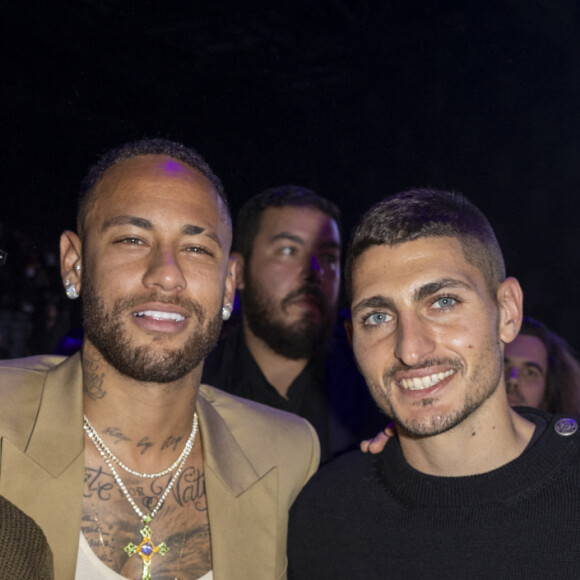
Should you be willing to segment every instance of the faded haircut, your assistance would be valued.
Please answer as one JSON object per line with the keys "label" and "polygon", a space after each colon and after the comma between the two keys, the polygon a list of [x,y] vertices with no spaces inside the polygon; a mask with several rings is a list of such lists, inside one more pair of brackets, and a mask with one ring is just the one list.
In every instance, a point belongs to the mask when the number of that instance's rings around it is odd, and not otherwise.
{"label": "faded haircut", "polygon": [[353,233],[347,255],[345,269],[345,280],[347,295],[352,301],[352,274],[354,263],[358,257],[371,247],[380,245],[395,246],[421,238],[434,237],[451,237],[457,239],[461,246],[465,259],[482,273],[491,296],[495,300],[498,287],[506,277],[504,259],[496,237],[491,226],[483,213],[461,194],[433,189],[414,189],[401,192],[385,199],[374,206],[365,214]]}
{"label": "faded haircut", "polygon": [[315,208],[331,217],[337,223],[340,232],[340,211],[336,205],[307,188],[294,185],[285,185],[267,189],[249,199],[238,212],[234,230],[234,236],[232,251],[239,252],[247,261],[251,257],[254,241],[259,231],[263,212],[269,208],[281,208],[290,206],[297,207]]}
{"label": "faded haircut", "polygon": [[180,143],[165,139],[157,138],[153,139],[144,139],[124,144],[105,152],[90,169],[81,184],[79,195],[79,207],[77,217],[77,231],[82,239],[86,216],[94,204],[96,190],[106,171],[113,166],[123,161],[140,156],[153,155],[164,155],[181,162],[201,172],[211,182],[219,196],[223,201],[226,207],[228,218],[229,214],[227,199],[222,183],[204,159],[194,150]]}

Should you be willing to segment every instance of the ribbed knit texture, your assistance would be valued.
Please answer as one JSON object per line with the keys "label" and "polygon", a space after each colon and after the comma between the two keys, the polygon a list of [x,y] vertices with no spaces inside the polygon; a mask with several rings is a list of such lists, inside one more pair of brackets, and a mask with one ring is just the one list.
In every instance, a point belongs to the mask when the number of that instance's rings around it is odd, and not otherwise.
{"label": "ribbed knit texture", "polygon": [[554,427],[557,418],[528,409],[524,416],[545,430],[519,458],[500,468],[482,475],[452,478],[429,476],[416,471],[405,462],[398,440],[392,440],[381,455],[373,456],[356,452],[345,455],[321,470],[304,489],[291,511],[289,539],[289,580],[413,579],[580,578],[580,431],[567,438],[557,434]]}
{"label": "ribbed knit texture", "polygon": [[0,496],[0,578],[8,580],[54,580],[52,553],[45,537],[39,526],[29,517],[7,500]]}

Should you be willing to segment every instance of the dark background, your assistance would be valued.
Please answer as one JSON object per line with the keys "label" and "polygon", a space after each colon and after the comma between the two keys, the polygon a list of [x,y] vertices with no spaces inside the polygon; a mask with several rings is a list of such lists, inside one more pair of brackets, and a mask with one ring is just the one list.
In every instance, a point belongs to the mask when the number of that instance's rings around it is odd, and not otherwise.
{"label": "dark background", "polygon": [[[580,348],[579,260],[576,249],[579,240],[577,191],[580,179],[580,6],[571,0],[488,0],[484,2],[403,0],[294,0],[285,2],[146,0],[76,0],[72,2],[2,3],[0,110],[2,175],[0,182],[0,221],[6,229],[20,229],[44,249],[55,249],[60,230],[74,225],[77,187],[88,165],[108,147],[142,136],[161,136],[183,141],[201,151],[224,182],[234,211],[251,195],[266,187],[289,182],[308,186],[342,206],[346,232],[367,208],[384,196],[408,187],[426,185],[463,191],[489,216],[504,250],[509,274],[519,277],[526,295],[526,311],[549,324],[575,347]],[[5,247],[12,256],[18,256],[18,247]]]}

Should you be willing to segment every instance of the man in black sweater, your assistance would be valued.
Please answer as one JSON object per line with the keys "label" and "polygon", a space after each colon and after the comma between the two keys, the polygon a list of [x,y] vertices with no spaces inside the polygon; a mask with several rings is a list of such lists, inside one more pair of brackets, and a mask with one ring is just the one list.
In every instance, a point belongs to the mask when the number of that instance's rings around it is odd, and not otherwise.
{"label": "man in black sweater", "polygon": [[522,578],[577,577],[580,561],[580,438],[576,420],[529,409],[511,410],[507,400],[503,370],[503,349],[518,333],[522,316],[522,291],[515,278],[506,278],[502,254],[491,227],[481,212],[460,195],[431,190],[412,190],[386,199],[366,213],[355,232],[346,262],[346,282],[352,309],[352,338],[355,355],[375,401],[396,422],[398,435],[379,455],[348,454],[322,469],[308,484],[292,508],[289,541],[290,579],[477,578]]}

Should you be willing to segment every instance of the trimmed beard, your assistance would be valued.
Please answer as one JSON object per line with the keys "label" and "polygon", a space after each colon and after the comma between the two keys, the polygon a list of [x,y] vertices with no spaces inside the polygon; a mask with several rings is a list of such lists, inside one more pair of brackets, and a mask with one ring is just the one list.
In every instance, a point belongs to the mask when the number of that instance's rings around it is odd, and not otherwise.
{"label": "trimmed beard", "polygon": [[[86,336],[109,364],[122,374],[141,382],[168,383],[183,378],[203,361],[215,345],[219,337],[222,323],[220,311],[205,324],[206,313],[197,302],[178,298],[169,299],[153,295],[123,298],[116,301],[112,311],[107,312],[102,297],[98,295],[88,275],[84,275],[82,283],[83,289],[83,313],[84,331]],[[197,319],[198,325],[180,349],[163,349],[146,346],[133,347],[124,330],[123,316],[137,306],[147,302],[155,302],[178,305],[186,310],[191,317]],[[162,342],[162,339],[151,338],[152,344]]]}
{"label": "trimmed beard", "polygon": [[312,296],[317,303],[320,310],[320,323],[312,319],[306,311],[299,320],[289,324],[277,319],[277,307],[261,288],[258,284],[255,284],[247,268],[244,274],[245,288],[240,293],[242,312],[249,327],[253,334],[265,342],[272,351],[290,360],[310,359],[317,353],[325,349],[329,342],[336,317],[336,306],[331,307],[317,284],[305,284],[300,288],[289,293],[280,304],[280,309],[284,313],[289,303],[302,295]]}
{"label": "trimmed beard", "polygon": [[[467,391],[462,406],[446,414],[434,415],[423,421],[402,419],[391,403],[389,392],[396,373],[401,370],[409,370],[410,367],[403,367],[399,365],[388,370],[383,377],[383,384],[369,383],[369,389],[373,398],[379,407],[402,429],[412,436],[418,438],[434,436],[450,430],[461,423],[487,401],[495,392],[499,386],[503,372],[502,362],[504,358],[498,344],[492,368],[486,367],[482,364],[477,365],[469,382],[470,387]],[[416,369],[432,366],[445,365],[455,369],[465,379],[464,367],[460,359],[438,359],[427,361],[422,364],[411,368]],[[437,399],[430,398],[422,400],[422,404],[426,409]]]}

